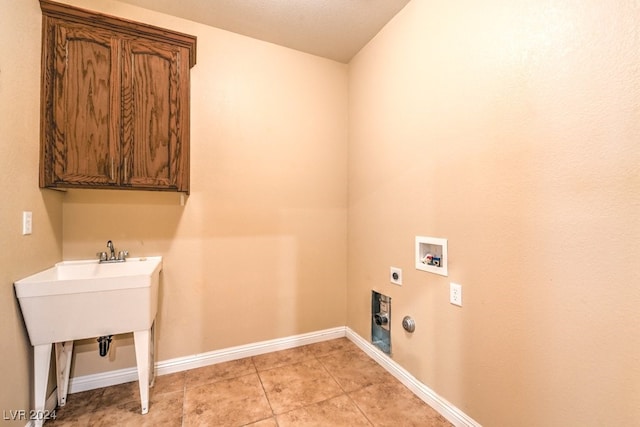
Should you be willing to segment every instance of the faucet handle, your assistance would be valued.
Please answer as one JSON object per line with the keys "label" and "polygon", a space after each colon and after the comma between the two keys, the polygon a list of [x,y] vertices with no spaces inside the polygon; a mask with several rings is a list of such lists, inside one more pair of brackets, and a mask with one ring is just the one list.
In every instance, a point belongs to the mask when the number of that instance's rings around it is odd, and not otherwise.
{"label": "faucet handle", "polygon": [[107,253],[105,252],[100,252],[96,253],[96,256],[100,258],[99,259],[100,261],[104,261],[107,260]]}
{"label": "faucet handle", "polygon": [[129,256],[129,252],[125,250],[123,251],[119,251],[118,255],[118,259],[120,260],[124,260]]}

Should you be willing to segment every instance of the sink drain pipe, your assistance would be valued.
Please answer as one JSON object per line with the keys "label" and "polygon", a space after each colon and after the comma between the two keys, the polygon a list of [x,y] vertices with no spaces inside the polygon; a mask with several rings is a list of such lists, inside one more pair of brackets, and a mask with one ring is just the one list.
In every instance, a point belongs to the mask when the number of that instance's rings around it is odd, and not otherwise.
{"label": "sink drain pipe", "polygon": [[109,335],[107,336],[103,336],[97,339],[99,346],[99,353],[101,357],[105,357],[108,354],[113,335]]}

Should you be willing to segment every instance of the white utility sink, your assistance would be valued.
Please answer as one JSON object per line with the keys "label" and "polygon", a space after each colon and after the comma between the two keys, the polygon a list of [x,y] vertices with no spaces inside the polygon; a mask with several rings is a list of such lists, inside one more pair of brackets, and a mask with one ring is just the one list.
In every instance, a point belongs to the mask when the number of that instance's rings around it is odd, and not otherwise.
{"label": "white utility sink", "polygon": [[[34,347],[35,393],[35,414],[44,413],[51,347],[55,343],[58,378],[58,405],[65,406],[70,365],[74,340],[133,332],[138,370],[143,415],[148,412],[148,400],[149,372],[153,370],[152,350],[152,330],[157,310],[159,276],[162,269],[162,256],[141,258],[130,258],[123,262],[101,263],[97,260],[63,261],[48,269],[18,281],[14,285],[31,343]],[[36,424],[41,425],[42,419]]]}
{"label": "white utility sink", "polygon": [[44,344],[123,333],[150,328],[156,315],[159,273],[162,268],[162,257],[148,257],[146,258],[129,258],[126,262],[108,263],[100,263],[96,260],[64,261],[46,270],[15,282],[16,292],[32,345]]}

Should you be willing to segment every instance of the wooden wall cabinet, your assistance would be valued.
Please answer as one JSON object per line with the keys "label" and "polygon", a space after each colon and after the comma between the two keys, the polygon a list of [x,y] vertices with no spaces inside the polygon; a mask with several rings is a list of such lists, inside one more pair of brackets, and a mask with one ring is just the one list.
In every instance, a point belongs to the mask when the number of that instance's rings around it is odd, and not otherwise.
{"label": "wooden wall cabinet", "polygon": [[40,188],[97,188],[159,190],[189,192],[189,72],[195,61],[196,37],[85,10],[46,0],[40,0],[43,17]]}

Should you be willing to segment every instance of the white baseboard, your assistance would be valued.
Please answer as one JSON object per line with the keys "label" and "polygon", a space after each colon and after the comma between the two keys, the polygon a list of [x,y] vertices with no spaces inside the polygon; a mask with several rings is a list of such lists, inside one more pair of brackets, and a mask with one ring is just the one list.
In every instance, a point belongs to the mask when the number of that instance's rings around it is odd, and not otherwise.
{"label": "white baseboard", "polygon": [[480,427],[482,426],[445,399],[440,396],[424,384],[419,381],[396,362],[371,343],[360,336],[349,328],[346,328],[346,337],[353,342],[415,394],[419,398],[432,407],[456,427]]}
{"label": "white baseboard", "polygon": [[[419,398],[432,407],[449,421],[457,427],[481,427],[480,425],[445,399],[420,382],[400,365],[369,342],[347,327],[339,327],[320,331],[265,341],[167,360],[156,363],[156,375],[160,376],[229,361],[292,348],[342,337],[346,337],[355,344],[414,393]],[[74,393],[138,380],[137,368],[128,368],[114,371],[72,378],[69,384],[69,393]],[[56,391],[47,400],[47,408],[52,404],[51,410],[55,407]]]}
{"label": "white baseboard", "polygon": [[346,327],[337,327],[310,333],[304,334],[228,348],[224,349],[196,355],[168,360],[157,364],[157,375],[163,375],[201,367],[223,362],[245,358],[271,352],[288,349],[301,346],[329,340],[344,337],[346,336]]}

